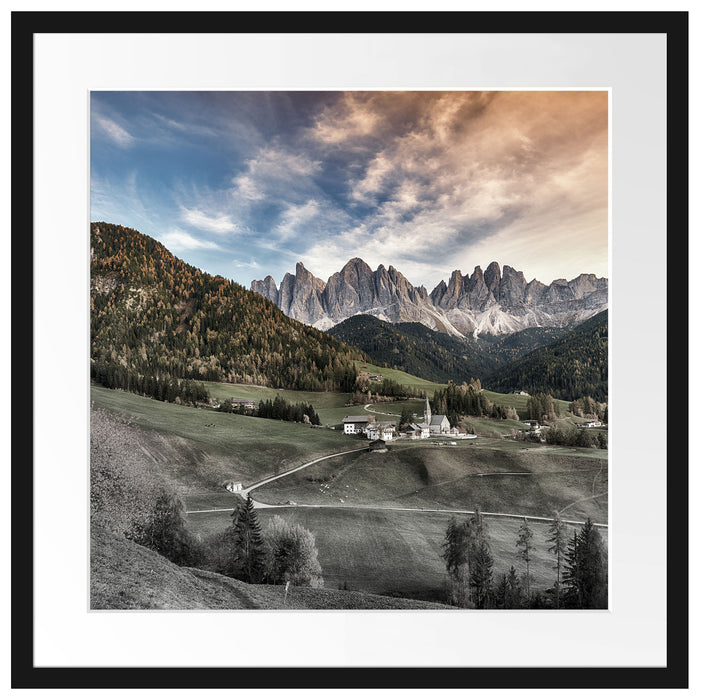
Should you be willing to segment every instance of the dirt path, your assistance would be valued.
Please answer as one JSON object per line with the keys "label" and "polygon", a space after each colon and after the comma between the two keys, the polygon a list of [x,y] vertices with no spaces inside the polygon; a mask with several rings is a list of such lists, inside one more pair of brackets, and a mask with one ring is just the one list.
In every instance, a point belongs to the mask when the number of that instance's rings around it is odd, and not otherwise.
{"label": "dirt path", "polygon": [[[251,497],[255,509],[288,508],[346,508],[356,510],[380,510],[425,513],[474,514],[476,511],[456,509],[437,509],[367,505],[305,504],[268,504],[257,501]],[[336,457],[368,450],[364,447],[320,457],[279,474],[259,481],[236,493],[246,498],[255,489],[308,467],[314,464]],[[551,522],[554,518],[510,513],[498,513],[482,512],[483,516],[490,517],[525,520],[540,522]],[[235,508],[215,508],[211,509],[185,511],[189,514],[224,512],[232,512]],[[560,510],[559,514],[576,504],[608,495],[604,493],[579,500],[569,504]],[[499,472],[487,474],[482,473],[475,476],[510,475],[531,475],[530,472]],[[564,524],[583,525],[584,521],[563,520]],[[600,523],[593,523],[598,527],[607,528],[608,524]]]}
{"label": "dirt path", "polygon": [[365,405],[364,406],[364,410],[370,413],[376,414],[379,415],[385,415],[389,416],[400,417],[400,414],[376,411],[369,409],[369,406],[376,405],[371,403],[370,403]]}
{"label": "dirt path", "polygon": [[[439,513],[472,515],[476,511],[459,509],[437,509],[367,505],[308,504],[266,504],[252,499],[255,509],[284,509],[289,508],[326,509],[340,509],[378,511],[393,511],[423,513]],[[525,520],[539,522],[551,522],[554,518],[520,514],[487,512],[481,511],[483,516],[488,517]],[[188,514],[223,512],[233,512],[233,508],[217,508],[203,510],[187,511]],[[585,521],[563,520],[565,524],[583,525]],[[607,528],[608,524],[600,523],[594,523],[596,527]]]}
{"label": "dirt path", "polygon": [[267,484],[296,472],[315,464],[335,457],[355,453],[361,451],[367,451],[369,447],[363,447],[320,457],[305,463],[299,466],[281,473],[277,475],[263,479],[241,490],[236,492],[245,498],[253,490]]}

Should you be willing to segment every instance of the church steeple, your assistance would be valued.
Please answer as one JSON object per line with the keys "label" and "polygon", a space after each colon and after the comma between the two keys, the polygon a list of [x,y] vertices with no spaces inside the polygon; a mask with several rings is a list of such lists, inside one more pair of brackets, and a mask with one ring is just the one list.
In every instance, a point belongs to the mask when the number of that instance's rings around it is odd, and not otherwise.
{"label": "church steeple", "polygon": [[427,397],[425,401],[424,416],[424,420],[425,424],[429,425],[431,422],[431,411],[428,398]]}

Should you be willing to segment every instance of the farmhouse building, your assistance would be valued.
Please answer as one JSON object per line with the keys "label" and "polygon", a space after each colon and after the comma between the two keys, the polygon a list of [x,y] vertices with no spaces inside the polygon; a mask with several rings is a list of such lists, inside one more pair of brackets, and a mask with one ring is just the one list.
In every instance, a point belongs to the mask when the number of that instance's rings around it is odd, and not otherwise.
{"label": "farmhouse building", "polygon": [[360,434],[365,432],[369,424],[375,422],[375,416],[345,416],[343,420],[344,433],[349,435]]}
{"label": "farmhouse building", "polygon": [[410,428],[409,434],[412,439],[426,439],[430,437],[430,432],[429,427],[423,424],[419,424],[411,423]]}
{"label": "farmhouse building", "polygon": [[366,433],[369,440],[379,440],[390,441],[396,438],[397,427],[395,423],[387,422],[377,422],[375,423],[371,423],[367,426]]}
{"label": "farmhouse building", "polygon": [[375,423],[375,416],[344,416],[344,434],[349,435],[360,435],[361,433],[365,433],[369,423]]}
{"label": "farmhouse building", "polygon": [[369,450],[372,451],[383,452],[387,452],[387,447],[385,441],[381,439],[376,439],[369,444]]}
{"label": "farmhouse building", "polygon": [[255,402],[250,399],[243,399],[232,398],[230,401],[233,408],[238,409],[254,410],[255,406]]}

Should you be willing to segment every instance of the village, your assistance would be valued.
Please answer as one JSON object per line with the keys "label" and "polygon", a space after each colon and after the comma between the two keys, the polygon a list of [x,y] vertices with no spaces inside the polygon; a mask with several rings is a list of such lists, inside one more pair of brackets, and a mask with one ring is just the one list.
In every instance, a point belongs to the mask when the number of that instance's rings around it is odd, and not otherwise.
{"label": "village", "polygon": [[432,415],[428,399],[425,402],[423,423],[411,423],[404,430],[400,431],[397,422],[389,421],[380,421],[373,415],[349,415],[344,417],[343,422],[344,433],[350,435],[362,435],[378,447],[382,448],[384,443],[398,439],[405,439],[422,440],[438,436],[462,439],[476,438],[478,436],[468,433],[464,428],[451,427],[447,416],[442,414]]}

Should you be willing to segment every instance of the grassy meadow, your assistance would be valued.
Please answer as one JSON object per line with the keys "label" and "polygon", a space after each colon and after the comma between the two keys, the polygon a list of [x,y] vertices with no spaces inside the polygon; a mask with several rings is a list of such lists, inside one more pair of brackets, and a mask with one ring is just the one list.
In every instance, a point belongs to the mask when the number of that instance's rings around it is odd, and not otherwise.
{"label": "grassy meadow", "polygon": [[128,416],[135,424],[152,432],[153,440],[142,448],[155,461],[160,463],[173,475],[180,486],[190,492],[206,489],[219,490],[227,480],[239,481],[246,485],[297,466],[316,457],[358,447],[358,443],[342,431],[317,428],[294,423],[242,416],[166,403],[125,392],[91,385],[91,400],[95,408],[100,408]]}
{"label": "grassy meadow", "polygon": [[[425,392],[428,397],[432,398],[434,391],[439,388],[445,388],[445,384],[428,381],[402,371],[390,368],[383,367],[369,363],[356,361],[355,364],[358,371],[373,374],[378,374],[399,384],[412,387]],[[371,385],[371,391],[373,390]]]}
{"label": "grassy meadow", "polygon": [[[253,490],[252,497],[266,506],[257,511],[263,527],[275,514],[302,525],[314,533],[327,590],[343,586],[367,596],[378,594],[438,602],[445,602],[445,568],[440,551],[451,513],[436,510],[472,511],[548,517],[558,508],[565,520],[607,522],[607,451],[549,446],[488,437],[466,440],[397,441],[384,453],[363,451],[326,460]],[[177,489],[186,504],[188,525],[194,533],[204,536],[227,527],[240,497],[225,490],[223,485],[230,480],[248,485],[319,457],[364,447],[368,441],[333,430],[164,403],[125,392],[91,386],[92,406],[129,417],[140,429],[139,448],[162,478]],[[347,414],[363,414],[363,406],[345,407],[349,395],[284,391],[240,385],[207,384],[211,395],[220,398],[274,398],[278,393],[291,402],[306,401],[335,422]],[[513,566],[521,572],[515,545],[520,518],[487,516],[496,576]],[[535,548],[532,572],[537,588],[553,583],[552,561],[547,551],[547,523],[532,520]],[[203,583],[216,591],[214,607],[253,607],[251,596],[214,578]],[[507,434],[512,421],[468,420],[480,434]],[[397,416],[406,405],[422,416],[422,401],[377,403],[372,410]],[[143,607],[177,607],[178,600],[160,602],[157,597]],[[181,581],[185,591],[196,585],[192,571]],[[203,601],[193,593],[186,607],[198,607]],[[318,598],[300,605],[325,607]],[[503,395],[490,395],[491,400],[501,402]],[[140,607],[126,599],[125,607]],[[527,398],[509,395],[514,402]],[[359,600],[358,607],[373,607]]]}
{"label": "grassy meadow", "polygon": [[[451,514],[430,512],[423,513],[339,506],[326,508],[270,508],[257,511],[263,527],[276,515],[310,530],[315,536],[326,588],[339,588],[345,585],[353,591],[446,603],[446,570],[441,555],[445,533]],[[492,549],[496,577],[513,566],[521,575],[525,567],[517,555],[516,542],[520,520],[485,517]],[[547,523],[529,522],[534,535],[534,558],[530,565],[534,587],[549,587],[555,578],[548,548]],[[189,514],[189,522],[193,530],[204,535],[227,527],[232,519],[228,513]],[[468,515],[455,515],[460,520]]]}
{"label": "grassy meadow", "polygon": [[317,505],[369,505],[426,509],[480,509],[485,512],[510,513],[549,518],[556,511],[565,510],[569,519],[584,519],[589,516],[596,522],[607,522],[607,495],[608,478],[606,459],[583,459],[569,454],[553,454],[547,449],[510,452],[497,449],[474,449],[468,440],[454,446],[431,446],[418,441],[408,444],[394,443],[386,453],[361,452],[326,460],[263,486],[254,492],[255,500],[271,504],[292,502]]}

